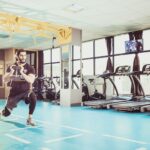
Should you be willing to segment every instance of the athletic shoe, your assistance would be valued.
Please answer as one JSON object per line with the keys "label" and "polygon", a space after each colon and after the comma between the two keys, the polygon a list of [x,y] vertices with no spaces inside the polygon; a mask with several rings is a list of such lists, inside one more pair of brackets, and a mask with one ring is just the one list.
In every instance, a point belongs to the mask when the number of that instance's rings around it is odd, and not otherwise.
{"label": "athletic shoe", "polygon": [[28,118],[27,121],[27,125],[35,126],[35,124],[32,119],[33,118]]}

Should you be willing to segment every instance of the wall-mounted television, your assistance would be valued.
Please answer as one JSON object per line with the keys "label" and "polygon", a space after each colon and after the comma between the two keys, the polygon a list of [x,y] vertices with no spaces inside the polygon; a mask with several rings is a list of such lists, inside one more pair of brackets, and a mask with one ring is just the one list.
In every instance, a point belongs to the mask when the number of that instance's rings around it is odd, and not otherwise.
{"label": "wall-mounted television", "polygon": [[127,53],[138,52],[143,51],[143,39],[137,39],[139,40],[135,40],[125,41],[125,52]]}

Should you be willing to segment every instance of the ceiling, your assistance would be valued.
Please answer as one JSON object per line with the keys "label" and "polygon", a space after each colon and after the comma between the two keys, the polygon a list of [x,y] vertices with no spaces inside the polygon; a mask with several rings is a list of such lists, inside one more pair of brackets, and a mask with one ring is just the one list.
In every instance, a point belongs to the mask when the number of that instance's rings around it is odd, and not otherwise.
{"label": "ceiling", "polygon": [[[46,22],[59,24],[61,25],[65,25],[76,28],[82,29],[83,33],[83,41],[119,34],[137,30],[150,28],[150,1],[146,0],[123,0],[125,1],[119,0],[54,0],[56,1],[48,0],[10,0],[0,0],[0,12],[6,12],[25,17]],[[50,39],[43,38],[39,38],[33,39],[32,37],[19,34],[14,35],[7,37],[2,37],[1,39],[1,34],[5,34],[0,30],[0,48],[6,48],[10,47],[23,48],[30,49],[28,48],[39,49],[43,49],[51,47],[52,43]],[[70,10],[70,5],[74,5],[80,9],[79,11],[75,10]]]}

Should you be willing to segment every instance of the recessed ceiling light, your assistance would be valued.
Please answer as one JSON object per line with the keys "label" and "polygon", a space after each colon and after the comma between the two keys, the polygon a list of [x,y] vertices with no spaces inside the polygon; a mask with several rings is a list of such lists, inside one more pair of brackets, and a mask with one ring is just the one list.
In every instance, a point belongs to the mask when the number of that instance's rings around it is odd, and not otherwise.
{"label": "recessed ceiling light", "polygon": [[65,10],[76,13],[81,11],[85,9],[84,8],[78,4],[76,3],[72,3],[74,4],[69,5]]}

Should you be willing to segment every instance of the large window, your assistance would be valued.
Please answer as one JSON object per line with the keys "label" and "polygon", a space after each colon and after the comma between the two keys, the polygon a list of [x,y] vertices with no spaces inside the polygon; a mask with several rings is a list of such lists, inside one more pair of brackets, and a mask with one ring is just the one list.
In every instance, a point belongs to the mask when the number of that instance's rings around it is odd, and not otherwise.
{"label": "large window", "polygon": [[95,55],[96,57],[101,56],[109,55],[107,54],[107,50],[106,43],[105,39],[99,39],[101,40],[96,40],[95,43]]}
{"label": "large window", "polygon": [[57,77],[59,76],[60,78],[60,71],[61,67],[60,69],[60,63],[55,63],[57,64],[52,64],[52,76],[54,77],[58,76]]}
{"label": "large window", "polygon": [[44,67],[44,76],[49,77],[51,76],[51,74],[50,71],[51,73],[50,64],[45,64]]}
{"label": "large window", "polygon": [[129,41],[129,35],[127,34],[122,34],[124,35],[115,36],[114,39],[114,50],[115,54],[124,53],[125,53],[125,41]]}
{"label": "large window", "polygon": [[78,71],[80,70],[80,61],[79,60],[77,61],[73,61],[73,74],[75,75],[77,72]]}
{"label": "large window", "polygon": [[142,69],[143,65],[148,64],[150,64],[150,53],[148,52],[144,53],[140,53],[139,55],[140,63],[140,69]]}
{"label": "large window", "polygon": [[36,66],[35,62],[36,64],[36,52],[29,51],[28,53],[27,51],[27,58],[26,62],[31,65],[34,66]]}
{"label": "large window", "polygon": [[93,75],[93,59],[87,59],[89,60],[84,60],[82,61],[83,65],[83,67],[82,71],[83,75]]}
{"label": "large window", "polygon": [[74,46],[74,50],[73,57],[74,55],[73,59],[80,59],[80,47],[78,46]]}
{"label": "large window", "polygon": [[129,54],[131,55],[127,55],[115,56],[115,70],[116,68],[116,67],[121,66],[127,65],[131,66],[131,71],[133,67],[133,62],[135,55],[136,54]]}
{"label": "large window", "polygon": [[36,62],[36,52],[32,51],[27,51],[27,58],[26,62],[32,66],[35,70],[36,72],[36,65],[37,67]]}
{"label": "large window", "polygon": [[93,41],[88,42],[82,43],[82,58],[88,58],[93,57]]}
{"label": "large window", "polygon": [[37,53],[31,53],[31,65],[34,66],[35,65],[35,61],[36,57],[35,58],[36,54]]}
{"label": "large window", "polygon": [[[145,93],[146,94],[150,95],[150,75],[142,75],[140,79],[141,79],[141,82],[143,86]],[[150,64],[150,53],[148,52],[144,53],[140,53],[139,56],[140,61],[140,65],[141,71],[143,66],[143,65],[148,64]]]}
{"label": "large window", "polygon": [[119,94],[127,95],[131,94],[131,82],[128,76],[115,76],[115,84],[117,88]]}
{"label": "large window", "polygon": [[[104,37],[103,39],[99,39],[86,42],[82,43],[82,71],[83,75],[92,75],[97,74],[95,75],[102,74],[106,69],[108,55],[106,42]],[[111,59],[114,64],[114,69],[119,66],[127,65],[131,66],[131,71],[132,71],[135,54],[125,54],[125,41],[129,41],[129,34],[127,33],[128,34],[117,35],[119,36],[114,36],[114,54],[112,50],[112,54]],[[49,50],[45,50],[44,53],[44,75],[49,76],[51,75],[51,67],[52,69],[52,73],[53,77],[60,76],[60,72],[61,68],[60,63],[60,48],[54,48],[56,49]],[[114,77],[115,79],[116,84],[121,94],[130,94],[131,83],[128,77]],[[80,68],[80,60],[79,62],[80,56],[80,50],[78,46],[75,46],[73,54],[73,61],[72,59],[73,65],[73,74],[76,74],[77,72]],[[147,30],[143,31],[143,36],[144,50],[150,50],[150,30]],[[146,64],[150,63],[149,59],[150,57],[150,52],[144,52],[140,53],[139,52],[140,62],[140,70],[144,64]],[[150,94],[150,91],[149,84],[147,84],[150,77],[148,76],[141,76],[141,82],[143,83],[145,92]],[[32,65],[34,60],[31,60]],[[51,56],[52,53],[52,58]]]}
{"label": "large window", "polygon": [[100,58],[95,60],[95,66],[96,64],[95,68],[96,67],[95,71],[96,75],[101,74],[106,70],[107,58]]}
{"label": "large window", "polygon": [[144,50],[150,50],[150,30],[146,30],[144,31],[143,32],[143,39],[144,41],[143,40],[144,44]]}
{"label": "large window", "polygon": [[[131,92],[131,82],[129,78],[130,77],[125,76],[121,76],[117,77],[116,75],[115,80],[115,81],[119,94],[130,94]],[[129,54],[131,55],[127,55],[115,56],[115,70],[118,66],[122,66],[126,65],[131,66],[131,72],[133,67],[133,62],[135,55],[136,54]]]}
{"label": "large window", "polygon": [[45,50],[44,52],[43,50],[44,56],[44,63],[50,63],[51,61],[51,59],[50,50]]}
{"label": "large window", "polygon": [[142,75],[140,78],[141,83],[143,88],[146,95],[150,95],[150,76],[148,75]]}
{"label": "large window", "polygon": [[27,58],[26,61],[29,65],[30,63],[30,54],[27,54]]}
{"label": "large window", "polygon": [[54,48],[56,49],[52,49],[52,62],[60,62],[60,48]]}
{"label": "large window", "polygon": [[[75,76],[80,69],[80,60],[77,61],[73,61],[73,73]],[[73,78],[73,89],[77,89],[77,86],[80,86],[80,82],[82,81],[80,80],[81,78],[77,78],[77,77],[75,77]],[[76,85],[78,85],[76,86]]]}

